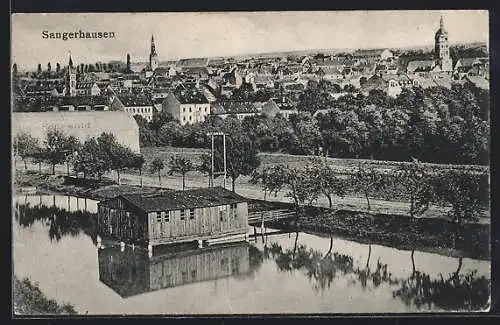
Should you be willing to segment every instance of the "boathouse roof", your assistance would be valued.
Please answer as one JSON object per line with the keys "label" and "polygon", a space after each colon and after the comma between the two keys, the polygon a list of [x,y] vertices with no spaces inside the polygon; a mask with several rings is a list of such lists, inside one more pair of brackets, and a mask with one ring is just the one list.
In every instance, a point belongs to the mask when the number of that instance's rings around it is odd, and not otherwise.
{"label": "boathouse roof", "polygon": [[215,187],[213,188],[202,188],[190,190],[166,192],[154,194],[125,194],[118,196],[121,198],[140,209],[146,212],[163,211],[219,206],[234,203],[246,202],[247,199],[237,194],[222,187]]}

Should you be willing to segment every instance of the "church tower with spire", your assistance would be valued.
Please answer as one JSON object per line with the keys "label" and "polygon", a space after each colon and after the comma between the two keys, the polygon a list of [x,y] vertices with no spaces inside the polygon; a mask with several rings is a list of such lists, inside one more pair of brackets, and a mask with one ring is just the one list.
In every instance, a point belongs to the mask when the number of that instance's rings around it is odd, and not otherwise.
{"label": "church tower with spire", "polygon": [[149,66],[152,72],[153,71],[158,67],[158,55],[156,52],[154,40],[154,36],[152,34],[151,41],[151,45],[149,59]]}
{"label": "church tower with spire", "polygon": [[450,56],[448,41],[448,32],[445,30],[444,25],[443,17],[441,15],[440,22],[440,27],[435,35],[435,54],[437,63],[443,72],[448,72],[452,71],[452,60]]}
{"label": "church tower with spire", "polygon": [[74,68],[72,59],[70,54],[68,66],[66,73],[65,84],[65,88],[66,90],[64,95],[67,96],[76,96],[76,82],[77,84],[76,75],[76,69]]}

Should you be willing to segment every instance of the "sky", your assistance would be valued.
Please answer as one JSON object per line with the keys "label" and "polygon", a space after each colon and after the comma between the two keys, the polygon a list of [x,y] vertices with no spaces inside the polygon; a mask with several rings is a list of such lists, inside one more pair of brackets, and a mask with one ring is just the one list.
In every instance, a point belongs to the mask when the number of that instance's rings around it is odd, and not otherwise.
{"label": "sky", "polygon": [[[361,48],[391,48],[433,45],[435,32],[439,27],[439,18],[443,17],[450,43],[477,42],[489,42],[489,21],[488,12],[484,10],[412,11],[379,11],[237,12],[173,13],[77,13],[12,14],[11,19],[12,29],[11,55],[20,70],[27,69],[34,70],[39,62],[44,68],[50,61],[53,67],[57,61],[66,66],[70,52],[75,63],[107,62],[111,60],[125,60],[128,52],[132,61],[148,61],[151,35],[155,36],[156,49],[160,61],[175,60],[183,58],[225,56],[295,50]],[[112,39],[42,39],[42,31],[57,32],[75,32],[79,30],[93,32],[114,32],[116,37]]]}

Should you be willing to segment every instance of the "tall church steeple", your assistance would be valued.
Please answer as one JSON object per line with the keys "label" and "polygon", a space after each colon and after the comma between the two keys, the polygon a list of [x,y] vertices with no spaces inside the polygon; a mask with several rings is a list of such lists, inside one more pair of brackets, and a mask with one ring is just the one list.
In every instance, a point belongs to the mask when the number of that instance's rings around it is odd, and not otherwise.
{"label": "tall church steeple", "polygon": [[74,67],[73,66],[73,62],[70,54],[69,58],[68,67],[65,78],[65,96],[76,96],[76,72]]}
{"label": "tall church steeple", "polygon": [[152,34],[151,39],[151,45],[149,59],[149,66],[152,71],[154,71],[158,66],[158,55],[156,52],[154,40],[154,36]]}
{"label": "tall church steeple", "polygon": [[155,47],[154,39],[154,35],[152,35],[151,38],[151,48],[150,53],[155,54],[156,54]]}
{"label": "tall church steeple", "polygon": [[444,27],[443,17],[441,15],[440,20],[440,27],[437,31],[435,35],[435,56],[437,63],[440,67],[442,71],[447,72],[452,71],[452,60],[450,56],[449,50],[448,39],[448,33]]}

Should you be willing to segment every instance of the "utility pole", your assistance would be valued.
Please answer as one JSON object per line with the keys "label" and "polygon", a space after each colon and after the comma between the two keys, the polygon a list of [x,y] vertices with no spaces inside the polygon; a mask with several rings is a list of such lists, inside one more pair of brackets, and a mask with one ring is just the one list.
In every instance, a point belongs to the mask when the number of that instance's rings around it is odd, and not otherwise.
{"label": "utility pole", "polygon": [[[213,187],[214,176],[217,175],[223,175],[223,183],[224,189],[226,186],[227,170],[226,147],[226,134],[222,132],[210,132],[206,135],[211,137],[211,169],[209,185],[211,187]],[[215,136],[222,136],[223,142],[223,172],[215,172],[214,169],[214,156],[215,146],[214,142]]]}

